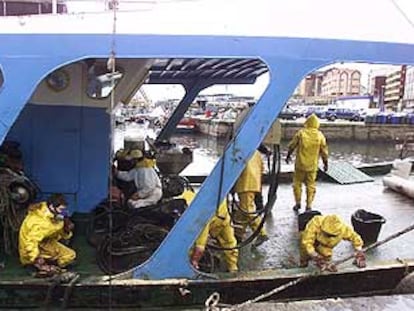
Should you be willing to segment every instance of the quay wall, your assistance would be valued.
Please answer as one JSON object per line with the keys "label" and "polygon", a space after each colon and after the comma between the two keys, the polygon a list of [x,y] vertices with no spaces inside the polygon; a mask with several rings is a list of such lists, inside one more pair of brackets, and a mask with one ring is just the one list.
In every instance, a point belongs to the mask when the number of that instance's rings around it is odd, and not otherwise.
{"label": "quay wall", "polygon": [[[414,133],[414,125],[410,124],[366,124],[362,122],[346,122],[341,123],[337,122],[321,122],[320,129],[328,140],[369,141],[376,142],[393,141],[399,139],[403,139],[407,133]],[[281,121],[282,127],[282,140],[289,140],[294,136],[295,132],[303,127],[303,122],[283,121]]]}

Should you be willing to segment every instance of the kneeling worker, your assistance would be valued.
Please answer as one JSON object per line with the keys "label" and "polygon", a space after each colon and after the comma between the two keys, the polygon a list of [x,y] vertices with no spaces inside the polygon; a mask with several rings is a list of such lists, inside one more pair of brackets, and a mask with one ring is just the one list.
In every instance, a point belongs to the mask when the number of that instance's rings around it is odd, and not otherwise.
{"label": "kneeling worker", "polygon": [[[199,263],[204,253],[208,240],[209,236],[218,242],[219,247],[226,248],[223,252],[228,272],[238,272],[238,249],[234,248],[237,246],[237,241],[235,237],[234,230],[231,224],[231,218],[227,206],[226,200],[224,200],[214,215],[204,228],[195,242],[194,248],[193,248],[190,260],[192,265],[197,269],[199,269]],[[183,196],[188,206],[195,195],[196,194],[189,195],[187,194]]]}
{"label": "kneeling worker", "polygon": [[62,239],[68,239],[72,236],[72,232],[74,225],[64,213],[67,206],[66,200],[62,194],[53,194],[44,202],[33,204],[29,207],[28,212],[20,228],[19,235],[19,250],[20,260],[23,265],[31,265],[36,268],[39,276],[50,276],[60,272],[62,268],[72,263],[76,257],[76,252],[58,241]]}
{"label": "kneeling worker", "polygon": [[360,236],[351,227],[347,225],[336,215],[328,215],[324,216],[314,216],[309,222],[301,235],[300,254],[300,267],[306,267],[310,259],[314,260],[316,265],[322,270],[326,270],[334,272],[337,271],[336,266],[330,262],[333,252],[333,248],[343,240],[351,241],[356,252],[354,264],[360,268],[364,268],[366,266],[365,259],[365,255],[362,251],[363,241]]}
{"label": "kneeling worker", "polygon": [[154,168],[154,160],[145,157],[141,150],[136,149],[136,150],[131,151],[130,156],[136,160],[137,162],[134,168],[128,171],[119,171],[114,168],[114,173],[116,177],[124,181],[134,181],[136,190],[128,200],[128,206],[131,208],[139,208],[155,204],[162,198],[162,186],[160,178]]}

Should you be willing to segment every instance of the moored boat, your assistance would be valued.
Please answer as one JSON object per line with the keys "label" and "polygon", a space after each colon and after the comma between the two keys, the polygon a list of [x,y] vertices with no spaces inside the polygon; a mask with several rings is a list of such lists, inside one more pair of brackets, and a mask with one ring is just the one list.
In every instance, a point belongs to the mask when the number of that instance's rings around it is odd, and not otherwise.
{"label": "moored boat", "polygon": [[190,117],[185,117],[183,118],[182,118],[178,124],[177,124],[175,132],[183,134],[184,133],[186,134],[195,132],[196,128],[196,122],[194,118]]}
{"label": "moored boat", "polygon": [[[306,275],[313,270],[283,269],[282,259],[288,262],[290,255],[280,256],[281,250],[297,250],[297,219],[281,194],[276,204],[283,206],[274,217],[281,217],[280,225],[271,238],[277,252],[266,256],[279,262],[266,262],[274,271],[257,271],[236,275],[217,274],[220,278],[214,280],[194,268],[189,262],[188,253],[198,235],[215,212],[217,203],[227,196],[248,160],[264,138],[290,95],[306,73],[339,60],[408,64],[413,62],[414,44],[411,27],[388,1],[377,1],[374,14],[367,15],[364,9],[373,9],[370,5],[355,0],[339,3],[291,1],[284,8],[270,0],[253,7],[248,1],[220,2],[220,13],[208,1],[167,3],[154,10],[61,16],[0,19],[0,123],[0,140],[19,140],[27,164],[25,173],[37,182],[43,194],[61,192],[67,195],[72,213],[79,215],[79,225],[109,193],[108,184],[113,157],[111,150],[112,116],[108,114],[119,101],[127,101],[144,82],[159,84],[179,83],[185,86],[186,94],[157,138],[159,142],[167,140],[199,92],[214,84],[253,84],[262,73],[270,72],[270,84],[226,147],[224,153],[200,188],[193,202],[168,230],[161,230],[162,242],[142,261],[132,263],[132,270],[116,276],[93,276],[94,248],[79,252],[79,260],[83,260],[85,277],[76,283],[58,284],[52,280],[32,280],[16,262],[0,272],[1,305],[8,307],[30,307],[42,300],[55,305],[61,302],[53,297],[62,297],[65,306],[81,307],[94,306],[172,306],[201,304],[215,291],[223,292],[223,302],[237,303]],[[368,268],[360,270],[350,266],[337,273],[323,275],[273,298],[306,298],[305,289],[314,288],[310,295],[351,295],[357,291],[386,291],[397,284],[405,272],[411,270],[413,255],[406,238],[396,248],[389,246],[383,258],[373,256]],[[327,212],[341,213],[348,218],[351,207],[369,202],[367,197],[375,194],[370,202],[381,199],[382,214],[393,215],[398,206],[406,207],[413,203],[389,195],[377,196],[381,183],[377,179],[371,188],[351,203],[352,189],[326,187],[325,191],[336,194],[335,202],[321,201]],[[413,218],[408,208],[400,208],[398,220],[386,231],[410,224]],[[322,30],[312,22],[323,18],[334,15],[337,22]],[[354,16],[353,22],[367,31],[349,30],[344,34],[343,26],[349,24],[348,16]],[[80,224],[77,244],[86,243]],[[378,25],[377,20],[389,20],[388,26]],[[105,250],[114,255],[116,250],[108,246]],[[107,229],[112,236],[118,237],[109,225]],[[318,5],[324,5],[324,11],[313,10]],[[258,18],[246,28],[246,21]],[[288,232],[291,239],[279,238]],[[403,261],[394,260],[396,252]],[[236,4],[240,14],[234,14]],[[387,282],[379,282],[385,275]],[[297,12],[298,5],[305,6]]]}
{"label": "moored boat", "polygon": [[229,134],[232,133],[233,128],[234,120],[203,117],[196,117],[194,119],[197,130],[202,133],[208,135],[215,137],[221,138],[228,137]]}

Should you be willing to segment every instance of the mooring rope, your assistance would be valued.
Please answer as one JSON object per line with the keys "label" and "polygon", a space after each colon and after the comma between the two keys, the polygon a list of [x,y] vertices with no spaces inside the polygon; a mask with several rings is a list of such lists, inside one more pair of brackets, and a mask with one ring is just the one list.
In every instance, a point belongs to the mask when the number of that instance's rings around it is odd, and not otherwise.
{"label": "mooring rope", "polygon": [[[108,182],[109,200],[109,207],[112,212],[113,207],[112,186],[113,181],[112,174],[112,168],[114,149],[114,123],[113,110],[115,106],[115,83],[116,61],[116,42],[117,24],[117,20],[118,0],[111,0],[113,13],[112,35],[111,48],[109,58],[107,63],[107,67],[111,72],[111,92],[109,109],[110,123],[110,129],[109,140],[110,146],[109,169],[109,178]],[[109,218],[109,232],[110,238],[109,247],[112,251],[113,224],[113,220],[112,213],[110,213]],[[109,309],[112,310],[112,281],[113,277],[109,275],[109,290],[108,294],[109,304]],[[112,255],[110,253],[109,260],[109,265],[111,270],[113,265],[112,259]]]}
{"label": "mooring rope", "polygon": [[23,219],[22,214],[18,212],[16,203],[11,199],[11,195],[9,190],[7,186],[3,184],[0,184],[0,223],[3,228],[3,244],[5,253],[9,255],[13,253],[13,251],[17,249],[18,239],[18,233],[21,223]]}
{"label": "mooring rope", "polygon": [[[220,295],[216,292],[209,296],[206,302],[206,311],[232,311],[239,310],[249,305],[263,300],[267,298],[285,290],[286,289],[311,278],[319,276],[323,274],[323,271],[318,270],[313,273],[304,276],[291,281],[283,285],[277,287],[268,292],[246,301],[232,306],[227,307],[227,306],[220,307],[219,301]],[[380,241],[378,241],[366,247],[361,251],[365,252],[374,249],[409,232],[414,230],[414,224],[407,227],[402,230],[395,233]],[[340,265],[354,258],[353,254],[334,262],[336,266]],[[214,301],[214,304],[210,306],[207,306],[207,301]]]}

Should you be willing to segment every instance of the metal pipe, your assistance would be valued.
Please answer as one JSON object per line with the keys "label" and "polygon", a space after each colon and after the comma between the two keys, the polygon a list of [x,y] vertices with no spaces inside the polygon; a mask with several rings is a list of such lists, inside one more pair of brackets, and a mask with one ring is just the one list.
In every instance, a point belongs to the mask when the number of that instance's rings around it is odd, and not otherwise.
{"label": "metal pipe", "polygon": [[57,9],[58,3],[57,5],[57,0],[52,0],[52,14],[57,14],[58,10]]}

